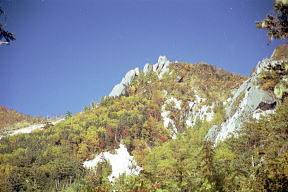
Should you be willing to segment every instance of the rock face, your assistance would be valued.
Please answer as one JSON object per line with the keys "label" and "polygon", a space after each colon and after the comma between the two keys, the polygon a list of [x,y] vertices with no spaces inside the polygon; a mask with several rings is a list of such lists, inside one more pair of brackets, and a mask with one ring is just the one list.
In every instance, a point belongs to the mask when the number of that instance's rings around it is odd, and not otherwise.
{"label": "rock face", "polygon": [[146,75],[153,70],[153,65],[152,65],[148,63],[146,64],[145,65],[143,69],[144,74]]}
{"label": "rock face", "polygon": [[[109,96],[114,97],[120,96],[127,95],[129,90],[128,89],[129,86],[133,81],[139,74],[140,72],[138,68],[136,68],[136,69],[128,71],[125,76],[119,84],[115,85],[111,92],[110,92]],[[163,78],[161,77],[167,72],[169,72],[169,70],[168,66],[170,65],[170,61],[168,60],[166,56],[160,56],[157,63],[153,65],[148,63],[144,65],[143,72],[146,75],[152,71],[157,72],[159,78]]]}
{"label": "rock face", "polygon": [[243,124],[251,119],[259,119],[260,115],[271,114],[279,101],[276,94],[267,91],[260,88],[259,80],[261,72],[267,71],[272,69],[270,68],[277,68],[277,66],[283,66],[284,60],[264,59],[263,61],[259,62],[255,70],[247,80],[234,92],[233,96],[226,109],[226,121],[220,125],[216,125],[211,128],[206,136],[206,139],[211,141],[216,144],[221,141],[227,138],[231,134],[235,134],[236,131],[240,130]]}
{"label": "rock face", "polygon": [[194,126],[197,120],[198,119],[204,121],[202,120],[206,120],[208,122],[212,121],[214,113],[213,111],[214,103],[210,105],[205,104],[203,106],[203,103],[205,103],[206,99],[204,98],[202,98],[197,95],[195,95],[195,99],[193,102],[189,102],[189,111],[187,114],[186,125],[192,127]]}
{"label": "rock face", "polygon": [[148,63],[144,66],[143,71],[145,75],[152,71],[157,72],[158,72],[159,78],[163,78],[162,77],[166,72],[170,72],[169,71],[168,65],[169,66],[171,62],[168,60],[166,56],[161,56],[158,58],[158,62],[156,64],[152,65]]}
{"label": "rock face", "polygon": [[175,98],[171,97],[172,98],[167,99],[161,109],[161,116],[163,119],[163,126],[168,129],[169,129],[169,123],[172,126],[171,135],[172,138],[175,139],[177,134],[177,129],[175,125],[175,123],[170,117],[169,119],[169,114],[172,112],[165,109],[167,104],[171,104],[172,103],[175,105],[172,107],[178,110],[181,110],[181,101],[180,101]]}
{"label": "rock face", "polygon": [[159,72],[159,73],[158,77],[161,78],[162,78],[165,73],[168,72],[169,72],[169,70],[168,66],[170,65],[170,61],[168,60],[166,56],[161,56],[158,58],[158,62],[157,63],[153,65],[153,71],[158,72]]}
{"label": "rock face", "polygon": [[[177,133],[179,128],[175,122],[176,119],[171,119],[170,114],[179,111],[183,112],[182,115],[178,116],[177,119],[185,122],[186,129],[187,128],[192,127],[196,124],[197,120],[205,121],[209,122],[212,121],[214,114],[213,110],[212,110],[214,106],[214,102],[210,105],[206,103],[206,99],[202,98],[197,95],[195,95],[195,97],[194,101],[189,101],[187,106],[181,104],[184,102],[173,97],[166,94],[165,94],[167,98],[161,108],[161,116],[163,120],[163,126],[168,129],[171,133],[171,138],[174,139],[177,137]],[[166,106],[168,105],[169,107]]]}

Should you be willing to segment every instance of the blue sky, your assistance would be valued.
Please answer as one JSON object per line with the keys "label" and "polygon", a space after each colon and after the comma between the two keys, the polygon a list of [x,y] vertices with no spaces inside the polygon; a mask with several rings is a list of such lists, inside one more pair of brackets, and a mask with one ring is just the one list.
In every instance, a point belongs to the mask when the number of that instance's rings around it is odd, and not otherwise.
{"label": "blue sky", "polygon": [[3,0],[2,4],[7,13],[6,28],[16,34],[17,40],[8,46],[0,46],[0,104],[17,110],[22,113],[46,116],[63,113],[67,111],[78,112],[94,100],[98,101],[103,96],[108,95],[114,85],[118,83],[129,69],[138,67],[142,69],[146,62],[155,63],[160,55],[166,55],[170,61],[178,60],[193,63],[202,61],[244,75],[249,75],[259,60],[270,56],[274,48],[282,42],[276,41],[267,46],[266,31],[256,29],[255,21],[262,20],[268,12],[273,10],[272,4],[273,0],[162,0],[11,0]]}

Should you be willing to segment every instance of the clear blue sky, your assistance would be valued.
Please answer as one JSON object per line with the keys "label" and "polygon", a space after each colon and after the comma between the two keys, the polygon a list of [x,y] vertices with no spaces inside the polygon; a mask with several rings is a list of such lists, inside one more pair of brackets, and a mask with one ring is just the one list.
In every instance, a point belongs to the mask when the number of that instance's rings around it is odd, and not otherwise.
{"label": "clear blue sky", "polygon": [[267,13],[272,11],[273,0],[11,0],[3,0],[2,4],[8,16],[6,28],[16,34],[17,40],[9,46],[0,46],[0,104],[30,115],[50,115],[64,113],[69,110],[74,113],[80,111],[93,100],[97,101],[103,96],[108,95],[115,84],[119,82],[128,70],[138,67],[142,69],[146,62],[155,63],[159,55],[166,55],[171,61],[175,60],[193,63],[203,61],[242,75],[248,75],[259,60],[269,57],[275,47],[281,42],[277,41],[267,46],[266,31],[255,29],[255,21],[263,19]]}

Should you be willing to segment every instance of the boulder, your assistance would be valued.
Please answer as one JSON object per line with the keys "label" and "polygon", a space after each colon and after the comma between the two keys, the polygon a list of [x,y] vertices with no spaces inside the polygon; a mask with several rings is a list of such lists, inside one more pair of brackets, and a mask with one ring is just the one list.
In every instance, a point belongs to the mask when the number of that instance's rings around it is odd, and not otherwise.
{"label": "boulder", "polygon": [[109,96],[114,97],[126,95],[128,94],[128,88],[131,83],[132,83],[135,78],[135,77],[139,75],[139,70],[137,67],[136,69],[128,71],[125,76],[119,84],[115,85],[111,92],[110,92]]}
{"label": "boulder", "polygon": [[120,83],[120,84],[115,85],[109,95],[109,96],[113,97],[122,96],[120,95],[125,95],[127,91],[126,92],[125,87],[124,85]]}
{"label": "boulder", "polygon": [[157,63],[153,65],[153,71],[160,73],[158,75],[158,77],[161,79],[165,73],[169,72],[169,68],[167,67],[170,65],[170,61],[168,60],[166,56],[161,56],[158,58],[158,62]]}
{"label": "boulder", "polygon": [[121,83],[126,85],[130,85],[132,83],[135,78],[135,77],[139,75],[139,70],[137,67],[136,69],[128,71],[125,76],[122,80]]}
{"label": "boulder", "polygon": [[158,61],[157,63],[153,65],[153,71],[158,72],[156,71],[161,71],[165,66],[167,67],[170,63],[166,56],[159,56]]}
{"label": "boulder", "polygon": [[153,66],[151,64],[147,63],[147,65],[146,63],[143,69],[143,73],[146,75],[153,70]]}

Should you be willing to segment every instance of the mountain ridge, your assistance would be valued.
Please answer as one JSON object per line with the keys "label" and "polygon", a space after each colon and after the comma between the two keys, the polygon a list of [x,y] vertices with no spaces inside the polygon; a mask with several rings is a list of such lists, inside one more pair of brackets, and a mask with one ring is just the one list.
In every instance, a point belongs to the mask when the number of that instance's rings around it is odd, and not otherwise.
{"label": "mountain ridge", "polygon": [[[246,191],[254,188],[263,189],[266,177],[255,174],[262,171],[261,166],[270,171],[274,164],[267,160],[267,165],[262,163],[264,159],[258,155],[264,152],[271,154],[266,159],[276,159],[283,163],[277,164],[279,172],[285,170],[285,136],[285,126],[287,126],[287,72],[287,59],[281,56],[288,56],[286,48],[280,47],[274,53],[270,59],[265,59],[257,65],[254,72],[247,78],[204,63],[191,64],[182,62],[170,62],[166,57],[161,56],[155,65],[146,64],[142,70],[137,69],[129,71],[118,85],[113,88],[109,96],[103,97],[99,103],[92,102],[90,106],[84,106],[84,111],[67,118],[57,124],[25,134],[11,135],[0,139],[0,173],[0,189],[4,191],[32,191],[36,189],[42,191],[172,191]],[[284,172],[281,177],[276,173],[273,177],[277,187],[280,182],[279,178],[287,178]],[[271,141],[268,145],[264,142],[275,138],[265,138],[273,135],[280,140],[275,144]],[[125,162],[119,172],[115,158],[120,162]],[[274,129],[273,124],[265,122],[271,119],[277,123],[278,129]],[[264,140],[262,145],[255,144],[255,137],[260,143]],[[260,131],[268,127],[270,129],[263,133]],[[133,167],[139,167],[138,171],[133,172]],[[264,120],[260,115],[266,115]],[[256,126],[260,129],[250,129]],[[252,133],[247,135],[247,129]],[[234,132],[234,137],[229,135]],[[259,180],[254,180],[250,175]],[[259,181],[262,185],[258,186]]]}

